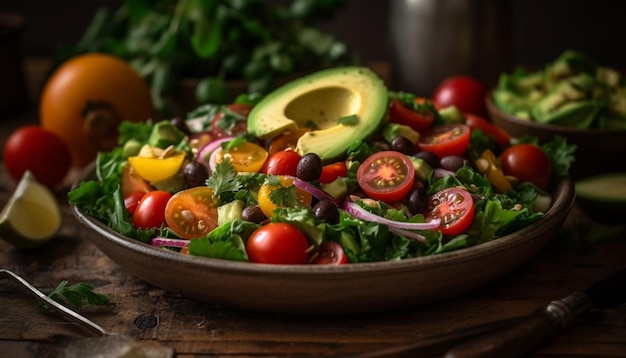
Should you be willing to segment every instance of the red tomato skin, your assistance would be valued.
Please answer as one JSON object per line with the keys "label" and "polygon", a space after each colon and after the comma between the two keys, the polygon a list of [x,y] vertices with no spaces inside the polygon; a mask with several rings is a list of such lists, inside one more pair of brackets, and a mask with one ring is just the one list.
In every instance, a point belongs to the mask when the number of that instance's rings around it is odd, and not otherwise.
{"label": "red tomato skin", "polygon": [[270,155],[259,172],[272,175],[284,175],[297,176],[297,167],[299,162],[302,157],[296,152],[292,150],[282,150]]}
{"label": "red tomato skin", "polygon": [[133,215],[135,211],[139,202],[146,192],[142,191],[134,191],[124,196],[124,203],[127,210]]}
{"label": "red tomato skin", "polygon": [[418,113],[405,106],[401,101],[395,99],[391,101],[388,113],[389,113],[389,118],[391,122],[411,127],[414,131],[420,132],[424,131],[431,126],[435,117],[433,113]]}
{"label": "red tomato skin", "polygon": [[[220,111],[214,115],[211,121],[211,132],[215,138],[219,138],[231,136],[235,136],[241,134],[245,132],[247,128],[247,124],[246,120],[238,121],[236,125],[232,129],[228,130],[219,127],[218,124],[219,120],[224,116],[224,112]],[[251,105],[234,103],[227,105],[227,109],[233,112],[246,118],[253,107],[249,106]]]}
{"label": "red tomato skin", "polygon": [[349,261],[341,245],[335,242],[323,242],[319,247],[316,256],[312,259],[311,264],[336,265],[348,264]]}
{"label": "red tomato skin", "polygon": [[71,166],[71,153],[69,148],[65,142],[55,133],[36,125],[27,125],[17,129],[12,133],[4,144],[3,153],[3,161],[6,168],[9,173],[14,180],[19,181],[26,170],[29,170],[35,177],[37,181],[52,189],[56,188],[66,176]]}
{"label": "red tomato skin", "polygon": [[[405,155],[401,153],[393,151],[381,151],[370,156],[361,164],[357,170],[357,181],[362,190],[371,198],[385,202],[390,203],[398,201],[405,197],[411,189],[415,180],[415,169],[410,159]],[[406,171],[404,179],[399,181],[396,185],[391,186],[387,185],[379,185],[377,181],[383,182],[386,179],[396,181],[398,173],[395,168],[395,163],[400,163],[402,171]],[[385,179],[384,176],[391,176]]]}
{"label": "red tomato skin", "polygon": [[511,138],[509,134],[503,129],[488,121],[482,117],[469,113],[465,113],[466,120],[466,124],[473,130],[480,129],[485,135],[492,136],[500,147],[503,148],[507,147],[510,143]]}
{"label": "red tomato skin", "polygon": [[461,112],[474,114],[486,118],[488,117],[488,112],[486,108],[485,100],[487,95],[487,90],[481,81],[474,77],[470,76],[452,76],[443,80],[436,88],[433,93],[432,99],[437,108],[444,108],[453,105],[457,107]]}
{"label": "red tomato skin", "polygon": [[262,226],[253,232],[248,239],[246,245],[246,249],[248,256],[250,262],[272,264],[307,264],[309,257],[308,252],[310,245],[305,235],[298,229],[294,226],[286,223],[277,222],[267,224]]}
{"label": "red tomato skin", "polygon": [[468,148],[470,140],[470,128],[464,124],[445,124],[432,127],[421,135],[418,141],[418,146],[420,150],[433,152],[439,159],[449,155],[457,155],[462,156]]}
{"label": "red tomato skin", "polygon": [[441,225],[437,230],[441,231],[444,235],[456,236],[467,230],[471,225],[474,218],[475,208],[472,197],[466,190],[459,188],[446,188],[436,193],[429,198],[428,208],[426,212],[426,220],[428,221],[434,218],[438,218],[442,219]]}
{"label": "red tomato skin", "polygon": [[517,178],[521,181],[531,182],[543,190],[548,190],[550,186],[552,178],[552,166],[550,158],[542,149],[535,145],[527,143],[512,145],[506,149],[501,153],[500,158],[503,173]]}
{"label": "red tomato skin", "polygon": [[172,196],[172,194],[168,192],[159,190],[155,190],[146,193],[138,203],[133,216],[133,224],[135,228],[150,229],[156,229],[161,227],[165,222],[165,210],[167,203]]}
{"label": "red tomato skin", "polygon": [[339,177],[347,177],[347,167],[344,161],[333,163],[322,166],[322,171],[318,182],[325,184],[331,183]]}

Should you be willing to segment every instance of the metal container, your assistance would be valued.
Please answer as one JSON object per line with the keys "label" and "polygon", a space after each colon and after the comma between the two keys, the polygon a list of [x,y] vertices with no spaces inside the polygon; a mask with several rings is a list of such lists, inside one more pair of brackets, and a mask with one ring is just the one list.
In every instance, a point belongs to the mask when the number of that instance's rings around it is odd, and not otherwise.
{"label": "metal container", "polygon": [[431,96],[435,88],[444,78],[454,75],[472,75],[483,81],[488,86],[494,86],[501,72],[509,70],[511,62],[511,36],[510,5],[508,0],[390,0],[389,25],[392,86],[395,90],[401,90],[424,96]]}

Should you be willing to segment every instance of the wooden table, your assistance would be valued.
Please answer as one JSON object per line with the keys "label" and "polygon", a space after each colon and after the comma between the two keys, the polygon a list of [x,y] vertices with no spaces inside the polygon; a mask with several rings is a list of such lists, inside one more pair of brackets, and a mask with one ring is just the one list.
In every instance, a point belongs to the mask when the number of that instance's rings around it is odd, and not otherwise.
{"label": "wooden table", "polygon": [[[342,356],[366,353],[452,332],[456,329],[495,320],[528,314],[541,305],[579,290],[626,265],[626,230],[619,226],[620,233],[611,240],[588,242],[589,235],[581,235],[581,228],[598,229],[598,223],[591,222],[575,207],[559,236],[533,258],[503,278],[472,292],[440,302],[395,312],[347,316],[307,317],[248,312],[185,298],[154,287],[132,276],[104,255],[83,236],[67,205],[66,193],[62,191],[57,194],[63,206],[64,222],[58,237],[44,247],[34,250],[19,250],[0,240],[0,267],[12,270],[46,293],[64,279],[71,283],[84,282],[94,285],[97,292],[110,295],[111,301],[105,306],[86,306],[76,310],[109,331],[131,336],[139,340],[157,341],[175,350],[177,357]],[[59,335],[89,337],[91,333],[54,312],[40,309],[32,298],[8,280],[0,280],[0,357],[51,357]],[[612,309],[587,316],[534,352],[531,357],[626,357],[626,315]],[[5,120],[0,124],[2,144],[11,129],[24,122],[33,122],[36,117],[32,112],[9,121]],[[4,206],[15,184],[1,167],[0,172],[0,205]]]}

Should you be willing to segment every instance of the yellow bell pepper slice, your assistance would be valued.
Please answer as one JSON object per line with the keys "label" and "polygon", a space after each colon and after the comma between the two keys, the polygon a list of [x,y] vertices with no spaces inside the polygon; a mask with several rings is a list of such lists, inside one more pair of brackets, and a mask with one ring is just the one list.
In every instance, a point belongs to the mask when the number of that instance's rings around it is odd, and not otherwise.
{"label": "yellow bell pepper slice", "polygon": [[179,171],[185,159],[186,154],[183,152],[163,158],[159,157],[131,156],[127,159],[138,175],[149,182],[156,182],[170,178]]}
{"label": "yellow bell pepper slice", "polygon": [[485,150],[481,155],[480,159],[484,160],[488,165],[481,170],[479,165],[479,169],[485,175],[490,183],[498,192],[503,193],[508,190],[512,190],[512,186],[501,170],[496,157],[494,153],[490,150]]}

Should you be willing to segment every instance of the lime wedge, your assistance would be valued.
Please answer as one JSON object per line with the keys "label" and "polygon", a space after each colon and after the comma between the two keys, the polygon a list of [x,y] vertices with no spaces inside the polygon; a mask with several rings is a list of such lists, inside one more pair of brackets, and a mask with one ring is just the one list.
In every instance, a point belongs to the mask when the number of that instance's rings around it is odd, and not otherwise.
{"label": "lime wedge", "polygon": [[15,190],[0,214],[0,238],[19,248],[34,248],[44,244],[54,237],[61,227],[62,221],[60,206],[53,192],[47,187],[37,181],[30,171],[25,171]]}

